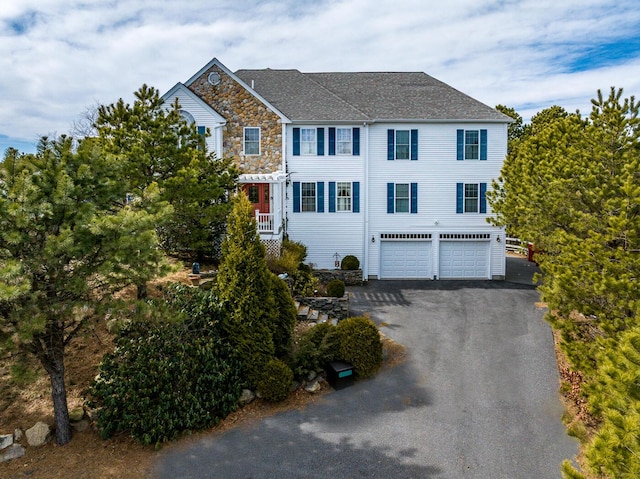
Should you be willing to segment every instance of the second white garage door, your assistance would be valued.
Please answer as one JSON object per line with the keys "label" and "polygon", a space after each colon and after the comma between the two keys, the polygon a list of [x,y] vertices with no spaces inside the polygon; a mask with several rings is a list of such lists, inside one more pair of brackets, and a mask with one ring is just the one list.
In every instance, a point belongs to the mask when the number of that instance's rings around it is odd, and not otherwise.
{"label": "second white garage door", "polygon": [[432,248],[431,241],[383,241],[381,244],[381,278],[386,279],[428,279],[432,278]]}
{"label": "second white garage door", "polygon": [[439,268],[439,279],[467,278],[480,278],[484,279],[488,278],[489,256],[489,241],[442,241],[439,246],[440,253]]}

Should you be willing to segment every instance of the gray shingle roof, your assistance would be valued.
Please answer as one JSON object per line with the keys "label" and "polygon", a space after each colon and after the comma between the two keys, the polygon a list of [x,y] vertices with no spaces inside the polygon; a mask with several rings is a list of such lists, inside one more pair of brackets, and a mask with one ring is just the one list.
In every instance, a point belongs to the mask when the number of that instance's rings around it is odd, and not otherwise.
{"label": "gray shingle roof", "polygon": [[512,121],[509,117],[438,80],[424,73],[415,72],[302,73],[297,70],[238,70],[236,75],[290,119],[294,121],[363,121],[386,120],[449,120]]}

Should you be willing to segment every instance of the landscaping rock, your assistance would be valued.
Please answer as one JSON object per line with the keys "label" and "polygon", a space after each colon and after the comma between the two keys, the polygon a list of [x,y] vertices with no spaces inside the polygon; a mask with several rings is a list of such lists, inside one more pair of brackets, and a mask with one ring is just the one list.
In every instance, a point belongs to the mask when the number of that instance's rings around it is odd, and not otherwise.
{"label": "landscaping rock", "polygon": [[305,387],[305,391],[309,392],[310,393],[316,393],[320,391],[322,387],[321,386],[319,382],[320,381],[314,381],[310,383]]}
{"label": "landscaping rock", "polygon": [[16,428],[14,432],[14,441],[16,442],[20,442],[24,435],[23,431],[19,428]]}
{"label": "landscaping rock", "polygon": [[25,455],[25,449],[22,445],[13,443],[11,446],[1,450],[0,455],[0,463],[8,461],[14,459],[19,458]]}
{"label": "landscaping rock", "polygon": [[82,432],[86,431],[89,427],[90,423],[87,419],[82,419],[82,420],[75,422],[74,421],[71,425],[75,432]]}
{"label": "landscaping rock", "polygon": [[30,446],[36,447],[44,445],[50,438],[51,432],[51,428],[46,424],[42,422],[37,422],[34,426],[27,430],[25,434],[26,434],[27,441]]}
{"label": "landscaping rock", "polygon": [[317,375],[318,374],[314,371],[310,371],[312,372],[309,372],[307,377],[307,381],[312,381],[316,379]]}
{"label": "landscaping rock", "polygon": [[14,439],[14,437],[11,433],[6,435],[0,435],[0,450],[10,447],[13,443]]}
{"label": "landscaping rock", "polygon": [[239,400],[241,405],[246,405],[252,402],[256,397],[256,396],[252,391],[247,389],[243,389],[241,396]]}
{"label": "landscaping rock", "polygon": [[79,408],[75,408],[69,411],[69,420],[72,422],[78,422],[82,420],[85,414],[84,408],[80,407]]}

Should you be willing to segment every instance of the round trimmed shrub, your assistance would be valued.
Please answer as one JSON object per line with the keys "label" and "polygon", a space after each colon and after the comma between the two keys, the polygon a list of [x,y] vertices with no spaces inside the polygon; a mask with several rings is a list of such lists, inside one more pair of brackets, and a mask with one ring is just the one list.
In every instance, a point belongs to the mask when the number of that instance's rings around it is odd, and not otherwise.
{"label": "round trimmed shrub", "polygon": [[342,259],[341,264],[341,269],[344,270],[355,270],[359,269],[360,264],[358,259],[356,256],[352,255],[347,255]]}
{"label": "round trimmed shrub", "polygon": [[290,392],[293,381],[293,372],[283,361],[274,358],[267,362],[264,368],[261,379],[259,380],[257,389],[259,393],[265,400],[273,402],[278,402],[286,399]]}
{"label": "round trimmed shrub", "polygon": [[373,375],[381,366],[383,357],[382,352],[382,342],[377,327],[369,318],[363,317],[350,317],[338,323],[336,330],[340,340],[340,358],[353,364],[356,374],[361,377],[367,377]]}
{"label": "round trimmed shrub", "polygon": [[340,298],[344,296],[345,292],[345,284],[342,280],[336,279],[329,282],[326,287],[327,295],[333,297]]}

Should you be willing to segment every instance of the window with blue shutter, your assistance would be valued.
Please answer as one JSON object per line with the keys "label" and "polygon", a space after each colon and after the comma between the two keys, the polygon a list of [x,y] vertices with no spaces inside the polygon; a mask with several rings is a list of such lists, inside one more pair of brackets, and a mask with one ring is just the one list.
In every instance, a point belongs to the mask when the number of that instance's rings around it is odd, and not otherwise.
{"label": "window with blue shutter", "polygon": [[318,128],[317,131],[317,155],[322,156],[324,155],[324,128]]}
{"label": "window with blue shutter", "polygon": [[416,214],[418,211],[418,183],[387,183],[387,213],[407,213]]}
{"label": "window with blue shutter", "polygon": [[316,210],[319,214],[324,212],[324,182],[318,182],[317,185],[317,205]]}
{"label": "window with blue shutter", "polygon": [[300,128],[295,127],[297,128],[293,128],[293,155],[295,156],[299,156],[300,154]]}
{"label": "window with blue shutter", "polygon": [[198,134],[204,137],[206,134],[206,126],[198,126],[197,128]]}
{"label": "window with blue shutter", "polygon": [[293,211],[294,213],[298,213],[300,212],[301,200],[300,195],[301,197],[301,191],[300,182],[293,182]]}
{"label": "window with blue shutter", "polygon": [[328,134],[329,138],[328,139],[329,143],[328,150],[328,155],[333,156],[337,155],[336,154],[336,128],[331,126],[328,130]]}
{"label": "window with blue shutter", "polygon": [[486,129],[474,130],[469,130],[457,129],[456,150],[456,156],[457,160],[487,160],[487,156],[488,134]]}
{"label": "window with blue shutter", "polygon": [[456,196],[456,213],[477,213],[486,214],[487,210],[487,203],[486,199],[487,183],[457,183]]}
{"label": "window with blue shutter", "polygon": [[359,156],[360,154],[360,128],[354,126],[352,136],[353,134],[353,153],[352,151],[353,156]]}
{"label": "window with blue shutter", "polygon": [[329,212],[332,213],[336,212],[336,182],[329,182]]}
{"label": "window with blue shutter", "polygon": [[418,160],[418,130],[416,129],[412,129],[410,135],[410,159],[413,160]]}

